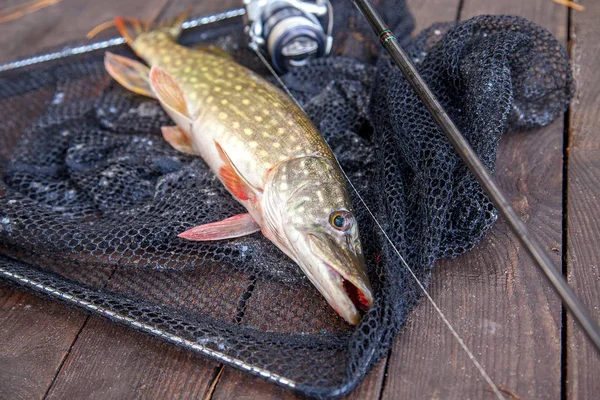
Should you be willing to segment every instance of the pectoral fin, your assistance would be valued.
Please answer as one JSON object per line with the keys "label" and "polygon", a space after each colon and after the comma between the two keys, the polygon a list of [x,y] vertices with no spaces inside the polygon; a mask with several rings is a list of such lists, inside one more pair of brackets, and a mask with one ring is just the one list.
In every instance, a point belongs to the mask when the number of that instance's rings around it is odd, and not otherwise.
{"label": "pectoral fin", "polygon": [[211,223],[198,226],[190,229],[178,235],[181,238],[194,241],[208,241],[234,238],[248,235],[260,230],[260,228],[248,213],[247,213],[234,216],[221,221]]}
{"label": "pectoral fin", "polygon": [[215,140],[214,142],[220,157],[224,164],[219,170],[219,177],[228,190],[239,200],[248,200],[256,197],[256,193],[261,191],[249,183],[235,166],[220,144]]}
{"label": "pectoral fin", "polygon": [[198,155],[193,149],[191,145],[191,140],[189,134],[181,128],[177,126],[162,126],[161,129],[164,138],[172,147],[181,152],[192,155]]}
{"label": "pectoral fin", "polygon": [[183,91],[176,81],[168,72],[154,65],[150,71],[150,83],[153,91],[163,107],[178,126],[185,127],[191,127],[193,120],[185,99]]}
{"label": "pectoral fin", "polygon": [[138,94],[153,98],[155,98],[155,96],[150,85],[149,77],[150,73],[150,69],[140,62],[108,52],[106,52],[104,62],[105,67],[110,76],[126,88]]}

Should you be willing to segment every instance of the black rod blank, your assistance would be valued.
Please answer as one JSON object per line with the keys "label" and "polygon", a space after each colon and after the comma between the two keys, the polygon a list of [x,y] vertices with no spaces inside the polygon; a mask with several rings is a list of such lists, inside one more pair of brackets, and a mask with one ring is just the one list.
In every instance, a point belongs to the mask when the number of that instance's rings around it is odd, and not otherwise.
{"label": "black rod blank", "polygon": [[563,275],[555,266],[536,240],[530,234],[506,198],[494,182],[485,166],[445,111],[440,103],[429,88],[411,61],[381,17],[370,0],[354,0],[355,4],[363,14],[389,54],[429,111],[435,121],[446,135],[461,158],[481,185],[490,199],[505,218],[512,230],[528,251],[560,296],[563,302],[595,345],[596,349],[600,351],[600,329],[587,310],[569,286]]}

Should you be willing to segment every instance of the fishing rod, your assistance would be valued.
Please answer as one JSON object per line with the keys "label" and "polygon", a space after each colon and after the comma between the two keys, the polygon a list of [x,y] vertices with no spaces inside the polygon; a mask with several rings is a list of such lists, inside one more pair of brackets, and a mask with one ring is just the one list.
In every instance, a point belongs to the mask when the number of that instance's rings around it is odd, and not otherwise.
{"label": "fishing rod", "polygon": [[422,101],[430,112],[434,120],[446,135],[458,154],[473,174],[495,206],[505,218],[511,229],[527,250],[562,299],[563,303],[573,315],[594,345],[600,352],[600,328],[591,316],[587,309],[571,289],[562,273],[555,267],[538,242],[531,235],[510,204],[506,197],[495,183],[488,170],[456,126],[419,73],[407,54],[403,49],[370,0],[353,0],[378,37],[381,43]]}

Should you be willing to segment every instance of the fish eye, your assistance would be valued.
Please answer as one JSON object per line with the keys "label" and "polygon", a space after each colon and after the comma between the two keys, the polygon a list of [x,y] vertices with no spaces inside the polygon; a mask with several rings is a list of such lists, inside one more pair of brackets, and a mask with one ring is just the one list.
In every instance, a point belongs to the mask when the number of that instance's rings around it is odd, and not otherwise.
{"label": "fish eye", "polygon": [[335,211],[330,215],[330,224],[338,230],[345,231],[349,229],[352,221],[352,215],[350,212],[343,210]]}

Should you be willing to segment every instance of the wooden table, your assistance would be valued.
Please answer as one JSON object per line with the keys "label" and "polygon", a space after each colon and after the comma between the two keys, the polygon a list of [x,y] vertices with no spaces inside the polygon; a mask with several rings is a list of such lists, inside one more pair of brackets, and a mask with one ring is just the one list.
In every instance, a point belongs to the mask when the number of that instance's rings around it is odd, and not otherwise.
{"label": "wooden table", "polygon": [[[510,134],[503,138],[498,155],[497,180],[530,228],[565,272],[572,286],[600,321],[600,211],[597,197],[600,191],[600,58],[600,1],[582,0],[585,12],[572,11],[549,0],[410,0],[418,31],[436,21],[463,20],[478,14],[518,14],[545,27],[569,47],[578,91],[567,114],[539,132]],[[296,397],[281,388],[96,317],[85,315],[48,300],[43,300],[0,282],[0,399],[79,398],[108,399],[152,398],[271,399]],[[476,249],[459,258],[437,263],[430,286],[431,294],[495,382],[522,399],[583,399],[600,397],[600,358],[569,315],[565,314],[558,299],[501,219]],[[494,398],[488,387],[428,302],[424,301],[414,311],[390,353],[349,398],[361,399]],[[106,0],[94,2],[66,0],[18,20],[0,24],[0,62],[11,60],[81,37],[92,27],[119,14],[149,19],[170,17],[191,6],[193,15],[200,15],[240,6],[241,0],[206,1],[176,0]],[[0,2],[0,8],[16,4],[15,0]]]}

